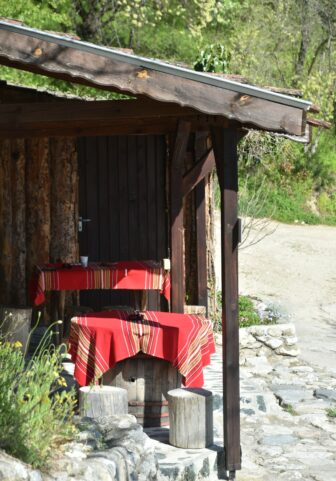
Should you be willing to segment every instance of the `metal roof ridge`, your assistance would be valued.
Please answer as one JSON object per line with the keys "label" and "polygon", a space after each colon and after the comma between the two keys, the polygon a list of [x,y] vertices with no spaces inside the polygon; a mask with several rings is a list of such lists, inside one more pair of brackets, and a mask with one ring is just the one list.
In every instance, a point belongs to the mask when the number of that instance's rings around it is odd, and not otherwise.
{"label": "metal roof ridge", "polygon": [[131,54],[115,50],[112,48],[98,45],[83,41],[61,36],[61,35],[7,22],[0,20],[0,29],[50,42],[112,59],[121,60],[127,63],[154,70],[160,72],[214,86],[220,88],[278,103],[306,110],[312,105],[312,102],[294,98],[289,96],[250,85],[218,77],[202,72],[198,72],[157,60]]}

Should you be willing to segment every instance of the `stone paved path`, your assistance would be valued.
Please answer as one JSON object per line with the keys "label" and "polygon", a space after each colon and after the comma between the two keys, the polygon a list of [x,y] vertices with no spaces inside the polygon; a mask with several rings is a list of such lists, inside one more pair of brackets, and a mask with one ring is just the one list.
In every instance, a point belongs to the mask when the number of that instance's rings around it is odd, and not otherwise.
{"label": "stone paved path", "polygon": [[[336,419],[329,418],[326,414],[326,409],[336,405],[336,378],[308,365],[300,359],[273,355],[267,358],[263,356],[257,370],[253,357],[256,354],[251,351],[251,361],[241,367],[241,437],[243,470],[237,473],[237,481],[336,481]],[[219,346],[210,366],[205,369],[205,388],[212,390],[215,395],[215,435],[217,442],[221,443],[222,435],[221,350]]]}

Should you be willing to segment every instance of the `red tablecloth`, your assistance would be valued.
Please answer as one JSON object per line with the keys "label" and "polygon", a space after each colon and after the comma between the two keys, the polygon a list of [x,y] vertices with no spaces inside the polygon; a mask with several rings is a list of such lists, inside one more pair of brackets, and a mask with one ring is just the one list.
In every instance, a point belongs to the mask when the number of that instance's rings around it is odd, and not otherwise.
{"label": "red tablecloth", "polygon": [[30,285],[30,291],[31,299],[34,305],[39,305],[45,301],[45,291],[79,290],[94,289],[126,289],[137,290],[158,289],[169,301],[170,297],[170,277],[168,272],[163,269],[159,263],[151,261],[121,261],[119,262],[104,264],[90,264],[86,269],[77,264],[66,267],[61,264],[50,264],[43,266],[36,266],[36,270],[32,278]]}
{"label": "red tablecloth", "polygon": [[139,351],[169,361],[183,376],[183,384],[188,387],[203,387],[203,366],[210,364],[210,355],[215,352],[215,347],[211,322],[200,316],[152,311],[143,311],[144,320],[128,320],[129,311],[115,311],[96,313],[75,317],[71,321],[70,352],[75,365],[75,377],[80,385],[87,385],[99,378],[118,362],[126,358],[136,355]]}

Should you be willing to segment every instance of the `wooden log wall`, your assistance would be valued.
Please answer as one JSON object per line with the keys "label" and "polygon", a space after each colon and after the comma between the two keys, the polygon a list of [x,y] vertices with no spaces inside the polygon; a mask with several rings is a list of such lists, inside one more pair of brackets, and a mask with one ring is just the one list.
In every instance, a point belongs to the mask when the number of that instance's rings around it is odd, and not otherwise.
{"label": "wooden log wall", "polygon": [[60,259],[64,262],[78,260],[77,223],[77,157],[75,140],[70,138],[38,138],[30,139],[0,140],[0,304],[15,305],[24,305],[29,303],[27,286],[35,264],[43,263]]}

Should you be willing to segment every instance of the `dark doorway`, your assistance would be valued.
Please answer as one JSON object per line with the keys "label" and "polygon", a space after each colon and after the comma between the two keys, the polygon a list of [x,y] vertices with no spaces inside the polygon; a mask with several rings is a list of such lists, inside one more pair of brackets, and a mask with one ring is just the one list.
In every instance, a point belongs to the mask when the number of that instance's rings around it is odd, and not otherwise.
{"label": "dark doorway", "polygon": [[[159,261],[168,256],[166,198],[166,142],[164,136],[133,136],[87,137],[78,139],[79,185],[79,214],[83,220],[82,229],[79,233],[80,255],[89,255],[89,261],[146,260],[150,259]],[[133,305],[134,301],[133,293],[129,291],[101,291],[81,291],[81,304],[86,305],[98,310],[107,305]],[[147,304],[149,309],[160,309],[160,294],[151,290]]]}

